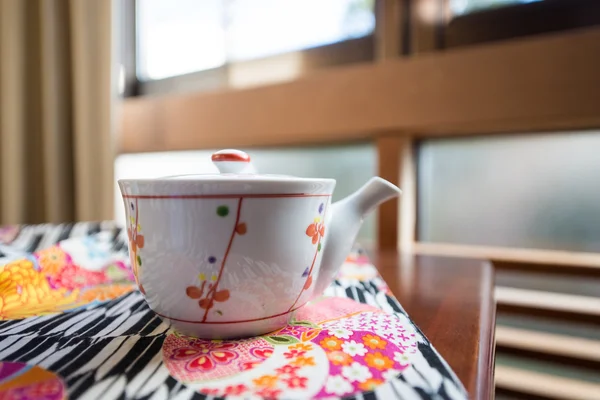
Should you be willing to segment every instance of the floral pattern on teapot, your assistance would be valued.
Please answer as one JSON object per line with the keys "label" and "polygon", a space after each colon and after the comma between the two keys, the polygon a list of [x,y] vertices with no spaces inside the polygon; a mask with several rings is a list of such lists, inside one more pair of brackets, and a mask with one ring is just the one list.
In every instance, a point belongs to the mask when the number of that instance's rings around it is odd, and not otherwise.
{"label": "floral pattern on teapot", "polygon": [[131,214],[129,218],[129,225],[127,230],[130,246],[130,260],[134,277],[137,284],[141,292],[145,294],[144,289],[139,279],[140,269],[142,266],[142,260],[138,250],[143,249],[145,241],[143,235],[141,232],[141,227],[139,221],[138,203],[136,198],[135,202],[131,201],[130,204]]}
{"label": "floral pattern on teapot", "polygon": [[[224,254],[218,274],[211,274],[210,283],[203,272],[197,276],[200,282],[198,286],[193,285],[186,288],[186,294],[190,299],[198,300],[198,304],[201,309],[205,310],[202,322],[206,321],[209,312],[215,305],[215,303],[227,301],[230,297],[230,291],[226,289],[217,290],[227,261],[227,259],[236,235],[245,235],[247,231],[247,227],[246,223],[240,221],[240,217],[243,198],[239,198],[236,213],[236,220],[229,239],[229,243]],[[216,213],[219,217],[226,218],[230,213],[229,207],[225,205],[221,205],[216,208]],[[212,255],[208,259],[209,264],[216,264],[217,258]],[[223,315],[222,311],[215,309],[216,314]]]}
{"label": "floral pattern on teapot", "polygon": [[[227,257],[234,243],[235,235],[245,235],[248,228],[246,223],[240,221],[242,203],[244,198],[240,197],[236,211],[236,220],[229,239],[229,244],[222,259],[218,274],[213,274],[208,278],[204,272],[198,274],[198,284],[185,287],[186,296],[197,301],[200,308],[205,310],[202,322],[206,321],[209,312],[216,304],[229,300],[230,292],[227,288],[222,289],[218,288],[227,261]],[[142,262],[139,252],[144,246],[144,237],[141,231],[141,225],[139,219],[138,204],[137,200],[130,202],[131,214],[129,219],[128,236],[131,244],[130,259],[135,278],[141,292],[145,293],[140,277]],[[303,293],[311,287],[313,280],[312,272],[318,255],[322,247],[321,242],[325,234],[325,225],[324,221],[326,205],[322,202],[318,208],[318,215],[307,227],[305,233],[316,247],[311,266],[306,268],[302,276],[307,278],[295,302],[291,305],[290,310],[292,310]],[[229,216],[230,210],[227,205],[221,205],[216,208],[216,214],[220,217],[225,218]],[[214,264],[218,261],[216,256],[210,255],[207,260],[209,264]],[[218,308],[215,312],[220,315],[224,315]]]}

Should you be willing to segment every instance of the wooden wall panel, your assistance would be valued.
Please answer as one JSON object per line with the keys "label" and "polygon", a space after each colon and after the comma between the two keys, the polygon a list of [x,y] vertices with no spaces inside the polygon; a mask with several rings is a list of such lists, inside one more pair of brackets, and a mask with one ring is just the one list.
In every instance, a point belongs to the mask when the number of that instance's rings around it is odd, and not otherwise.
{"label": "wooden wall panel", "polygon": [[522,263],[537,264],[552,266],[561,266],[566,269],[572,267],[580,271],[583,269],[600,269],[600,254],[588,252],[571,252],[565,251],[498,247],[436,243],[419,242],[415,244],[413,249],[415,253],[420,254],[461,257],[471,257],[490,260],[497,262]]}
{"label": "wooden wall panel", "polygon": [[443,49],[443,30],[447,22],[449,15],[449,6],[450,0],[410,0],[410,37],[409,46],[411,55],[419,55],[425,53],[437,51]]}
{"label": "wooden wall panel", "polygon": [[196,94],[126,99],[123,105],[118,147],[119,152],[168,151],[223,147],[270,146],[345,142],[376,137],[385,132],[426,136],[545,130],[594,128],[600,125],[600,28],[595,28],[479,47],[432,53],[380,63],[341,67],[309,75],[292,82],[249,89]]}
{"label": "wooden wall panel", "polygon": [[[401,187],[402,161],[401,157],[403,137],[383,136],[377,139],[377,145],[378,175],[383,178]],[[395,198],[384,203],[377,208],[377,244],[379,250],[393,250],[397,249],[400,237],[399,214],[401,199]],[[404,190],[402,196],[407,195]]]}
{"label": "wooden wall panel", "polygon": [[377,242],[379,250],[394,250],[399,249],[407,251],[411,249],[415,239],[416,215],[416,169],[414,165],[414,141],[411,135],[394,135],[390,132],[377,138],[378,164],[378,175],[387,180],[399,186],[403,192],[400,197],[389,201],[381,205],[377,210],[378,216]]}
{"label": "wooden wall panel", "polygon": [[402,51],[403,28],[404,14],[403,16],[404,3],[410,0],[376,0],[376,15],[375,56],[377,61],[385,61],[396,58],[400,55]]}

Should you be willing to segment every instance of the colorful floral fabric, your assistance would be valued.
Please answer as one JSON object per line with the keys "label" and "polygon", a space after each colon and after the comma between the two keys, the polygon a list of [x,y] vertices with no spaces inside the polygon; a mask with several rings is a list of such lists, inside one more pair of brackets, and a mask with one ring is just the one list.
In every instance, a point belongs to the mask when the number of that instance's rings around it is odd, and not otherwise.
{"label": "colorful floral fabric", "polygon": [[[358,250],[349,255],[336,279],[321,298],[295,311],[292,322],[275,333],[242,340],[212,341],[181,336],[151,311],[135,284],[127,248],[127,230],[110,223],[70,225],[29,226],[0,230],[0,362],[0,398],[138,399],[203,399],[207,398],[246,399],[419,399],[466,400],[467,393],[451,369],[402,308],[365,254]],[[3,373],[10,375],[12,361],[23,363],[21,370],[32,369],[50,374],[35,385],[4,386]],[[315,227],[306,240],[310,240],[321,228]]]}
{"label": "colorful floral fabric", "polygon": [[5,226],[0,226],[0,243],[10,243],[16,238],[20,231],[20,227],[18,226],[12,225],[9,225]]}
{"label": "colorful floral fabric", "polygon": [[[0,267],[0,320],[18,319],[62,312],[85,306],[94,301],[104,301],[116,298],[135,289],[134,279],[130,268],[121,256],[116,256],[106,249],[106,238],[101,236],[86,236],[81,238],[73,238],[62,241],[52,246],[3,263]],[[1,240],[14,240],[15,229],[4,228]]]}
{"label": "colorful floral fabric", "polygon": [[5,400],[61,400],[65,399],[66,390],[63,381],[53,373],[39,367],[22,363],[6,362],[0,362],[0,399]]}
{"label": "colorful floral fabric", "polygon": [[412,356],[417,352],[417,334],[410,322],[401,320],[374,307],[362,305],[353,300],[327,297],[310,305],[301,313],[303,320],[295,319],[289,326],[265,336],[250,339],[226,341],[214,341],[183,337],[174,333],[167,337],[163,346],[163,359],[171,374],[179,381],[194,385],[202,393],[221,396],[232,394],[280,398],[329,398],[333,396],[345,396],[372,390],[383,383],[396,377],[410,365]]}

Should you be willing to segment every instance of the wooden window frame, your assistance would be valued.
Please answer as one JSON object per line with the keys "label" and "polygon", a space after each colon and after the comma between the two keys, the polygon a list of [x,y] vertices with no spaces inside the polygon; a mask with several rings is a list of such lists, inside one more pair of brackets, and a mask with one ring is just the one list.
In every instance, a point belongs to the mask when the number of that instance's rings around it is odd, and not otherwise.
{"label": "wooden window frame", "polygon": [[339,67],[306,76],[290,82],[239,90],[164,96],[146,96],[127,99],[122,105],[118,152],[171,151],[220,147],[235,144],[239,146],[271,146],[334,143],[361,140],[372,140],[382,135],[411,135],[416,139],[429,137],[513,133],[578,129],[594,129],[600,127],[600,73],[600,28],[589,28],[527,39],[434,53],[412,58],[400,58],[380,63],[368,63]]}

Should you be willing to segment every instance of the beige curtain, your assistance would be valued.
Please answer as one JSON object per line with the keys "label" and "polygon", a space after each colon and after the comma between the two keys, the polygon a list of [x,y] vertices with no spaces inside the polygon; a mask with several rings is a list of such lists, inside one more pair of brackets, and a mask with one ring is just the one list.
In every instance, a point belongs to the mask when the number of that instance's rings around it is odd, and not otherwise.
{"label": "beige curtain", "polygon": [[113,146],[112,142],[114,91],[113,10],[112,0],[0,0],[0,224],[58,222],[108,219],[113,217]]}

